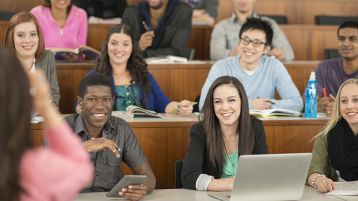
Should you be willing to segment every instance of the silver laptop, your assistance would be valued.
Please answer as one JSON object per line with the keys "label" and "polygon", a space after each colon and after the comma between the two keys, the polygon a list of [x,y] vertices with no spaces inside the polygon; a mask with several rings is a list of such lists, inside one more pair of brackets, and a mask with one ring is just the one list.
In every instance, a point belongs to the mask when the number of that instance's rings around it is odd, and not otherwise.
{"label": "silver laptop", "polygon": [[223,201],[272,201],[293,200],[297,200],[301,199],[303,192],[308,170],[312,155],[311,153],[296,153],[292,154],[277,154],[255,155],[244,155],[239,157],[237,172],[232,192],[208,192],[209,195]]}

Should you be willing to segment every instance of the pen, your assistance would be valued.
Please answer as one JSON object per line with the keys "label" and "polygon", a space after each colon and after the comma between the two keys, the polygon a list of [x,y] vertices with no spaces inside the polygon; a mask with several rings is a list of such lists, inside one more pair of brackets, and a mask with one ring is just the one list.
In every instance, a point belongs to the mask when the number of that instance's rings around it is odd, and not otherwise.
{"label": "pen", "polygon": [[326,93],[326,88],[324,86],[323,91],[323,95],[325,98],[327,94]]}
{"label": "pen", "polygon": [[147,31],[151,31],[150,27],[147,25],[145,21],[142,21],[143,26],[146,32]]}

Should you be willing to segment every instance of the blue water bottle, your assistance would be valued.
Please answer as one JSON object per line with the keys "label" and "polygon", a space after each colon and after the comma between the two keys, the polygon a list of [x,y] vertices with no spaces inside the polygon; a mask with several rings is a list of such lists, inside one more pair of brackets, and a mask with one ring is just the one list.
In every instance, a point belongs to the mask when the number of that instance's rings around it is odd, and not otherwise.
{"label": "blue water bottle", "polygon": [[311,72],[305,92],[305,109],[304,118],[317,118],[317,96],[316,83],[316,79],[315,72]]}

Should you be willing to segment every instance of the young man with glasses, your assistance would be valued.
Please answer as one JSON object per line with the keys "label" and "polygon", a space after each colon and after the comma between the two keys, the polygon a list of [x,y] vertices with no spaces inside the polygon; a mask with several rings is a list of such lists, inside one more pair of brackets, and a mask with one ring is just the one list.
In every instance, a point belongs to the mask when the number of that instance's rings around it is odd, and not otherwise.
{"label": "young man with glasses", "polygon": [[340,57],[327,60],[320,62],[315,70],[317,79],[317,94],[319,98],[318,101],[318,110],[322,112],[331,113],[336,94],[339,88],[344,81],[353,78],[358,77],[358,21],[346,21],[339,26],[337,31],[338,45],[338,50]]}
{"label": "young man with glasses", "polygon": [[[240,55],[235,57],[229,57],[218,61],[212,66],[201,92],[199,107],[202,108],[208,90],[210,86],[216,78],[226,75],[233,76],[239,79],[243,85],[248,96],[250,109],[260,109],[281,108],[293,110],[297,111],[301,111],[303,107],[303,102],[298,90],[294,84],[289,74],[284,66],[280,61],[265,54],[270,48],[272,42],[273,32],[269,22],[256,18],[248,18],[245,24],[243,24],[239,33],[239,37]],[[281,98],[279,101],[275,99],[276,90]]]}
{"label": "young man with glasses", "polygon": [[270,22],[273,30],[273,41],[271,46],[271,50],[266,53],[273,56],[283,61],[290,61],[294,59],[294,53],[284,33],[276,22],[272,19],[267,17],[261,16],[254,12],[256,0],[232,0],[233,12],[232,17],[224,19],[216,24],[214,28],[211,36],[210,47],[210,59],[215,60],[223,59],[229,56],[236,56],[240,53],[239,49],[240,47],[238,44],[239,39],[237,34],[240,30],[242,26],[246,21],[250,17],[260,18],[269,22]]}

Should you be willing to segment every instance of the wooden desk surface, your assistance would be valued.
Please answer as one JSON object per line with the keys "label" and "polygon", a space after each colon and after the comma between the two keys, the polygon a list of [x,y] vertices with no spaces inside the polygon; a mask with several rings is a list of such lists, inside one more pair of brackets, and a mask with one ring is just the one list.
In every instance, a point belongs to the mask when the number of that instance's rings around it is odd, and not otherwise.
{"label": "wooden desk surface", "polygon": [[[143,201],[147,200],[154,201],[218,201],[217,199],[209,196],[206,191],[199,191],[183,189],[162,189],[160,190],[156,190],[142,199]],[[299,201],[339,201],[352,199],[357,198],[353,196],[347,197],[343,197],[339,198],[323,194],[318,192],[311,187],[305,186],[304,191],[302,197]],[[113,200],[113,198],[106,198],[106,192],[100,192],[98,193],[81,193],[76,197],[75,201],[106,201]]]}
{"label": "wooden desk surface", "polygon": [[[167,119],[147,119],[143,118],[133,119],[126,119],[133,130],[137,138],[142,149],[147,157],[150,164],[157,179],[157,188],[173,188],[175,185],[175,161],[183,159],[189,145],[190,138],[189,134],[191,126],[198,121],[198,116],[194,114],[188,116],[171,114],[163,114]],[[264,127],[266,134],[266,141],[269,149],[269,153],[296,153],[311,152],[313,145],[312,139],[321,129],[327,120],[326,118],[311,120],[300,118],[276,118],[274,119],[267,119],[263,120]],[[39,136],[41,129],[41,124],[33,124],[32,129]],[[124,174],[132,174],[129,168],[124,164],[120,166]],[[41,137],[36,138],[40,143]]]}

